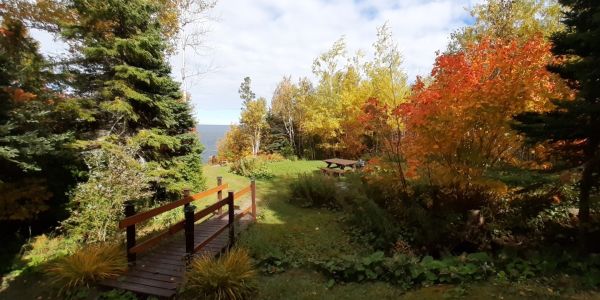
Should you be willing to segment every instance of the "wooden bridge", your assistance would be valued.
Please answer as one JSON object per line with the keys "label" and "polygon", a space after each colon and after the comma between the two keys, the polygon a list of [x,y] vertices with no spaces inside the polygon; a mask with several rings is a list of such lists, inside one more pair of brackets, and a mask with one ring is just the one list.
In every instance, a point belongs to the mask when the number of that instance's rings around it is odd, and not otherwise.
{"label": "wooden bridge", "polygon": [[[144,212],[136,213],[133,203],[129,202],[125,205],[125,219],[119,222],[119,228],[126,229],[127,243],[127,256],[130,266],[127,272],[116,279],[104,280],[101,285],[130,291],[141,294],[169,298],[174,296],[183,279],[187,264],[194,255],[208,255],[215,256],[234,244],[236,235],[256,220],[256,189],[255,182],[237,192],[229,191],[227,197],[223,199],[223,191],[228,188],[228,183],[222,183],[222,178],[218,177],[217,186],[206,191],[191,195],[188,191],[184,191],[184,198]],[[136,224],[182,206],[186,217],[163,232],[145,240],[140,243],[136,243]],[[192,202],[203,199],[216,194],[216,201],[196,213]],[[242,210],[234,203],[250,192],[250,205]],[[227,212],[223,212],[223,206],[227,206]],[[183,236],[175,234],[183,230]]]}

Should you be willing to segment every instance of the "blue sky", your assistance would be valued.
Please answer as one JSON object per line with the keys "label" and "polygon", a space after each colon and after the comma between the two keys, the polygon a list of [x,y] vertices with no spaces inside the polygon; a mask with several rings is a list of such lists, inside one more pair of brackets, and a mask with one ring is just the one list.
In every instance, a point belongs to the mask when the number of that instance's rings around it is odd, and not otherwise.
{"label": "blue sky", "polygon": [[[257,95],[270,99],[276,85],[285,74],[295,79],[304,76],[312,78],[311,67],[313,59],[326,50],[341,36],[345,36],[349,54],[361,49],[369,57],[372,52],[371,46],[376,39],[376,28],[387,21],[404,59],[404,67],[411,81],[417,75],[429,74],[437,50],[442,50],[446,47],[451,32],[471,22],[467,9],[481,0],[402,0],[398,1],[380,0],[221,0],[210,13],[211,21],[205,26],[208,32],[204,38],[204,47],[197,53],[192,51],[185,55],[190,67],[203,73],[191,82],[189,89],[196,119],[201,124],[230,124],[238,121],[241,104],[237,91],[244,76],[252,77],[252,88]],[[35,32],[34,36],[42,42],[42,51],[51,54],[60,54],[64,48],[47,34]],[[174,78],[178,79],[181,58],[178,54],[171,58]]]}

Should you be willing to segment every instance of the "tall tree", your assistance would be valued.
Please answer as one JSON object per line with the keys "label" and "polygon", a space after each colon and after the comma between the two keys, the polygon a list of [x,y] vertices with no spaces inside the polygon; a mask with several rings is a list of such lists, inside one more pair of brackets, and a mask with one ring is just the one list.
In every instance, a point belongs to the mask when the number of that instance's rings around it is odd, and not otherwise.
{"label": "tall tree", "polygon": [[319,81],[314,90],[314,94],[302,103],[304,113],[304,117],[302,126],[307,134],[316,138],[318,147],[330,155],[335,154],[338,146],[340,131],[340,122],[344,116],[342,114],[341,88],[344,75],[344,69],[340,62],[345,59],[346,53],[346,47],[344,38],[342,37],[335,42],[329,50],[323,53],[313,61],[313,74],[317,77]]}
{"label": "tall tree", "polygon": [[292,82],[289,76],[283,78],[278,84],[274,92],[271,102],[271,110],[272,114],[280,119],[283,124],[285,132],[287,136],[289,144],[295,151],[296,147],[295,142],[296,137],[297,117],[298,113],[297,98],[298,91],[296,86]]}
{"label": "tall tree", "polygon": [[[56,104],[62,101],[52,83],[54,75],[48,63],[38,52],[38,44],[29,35],[24,23],[10,15],[4,15],[0,29],[0,191],[0,220],[28,220],[35,219],[39,213],[52,208],[48,202],[51,198],[63,200],[65,188],[73,181],[69,167],[72,165],[64,160],[70,153],[65,146],[71,141],[71,135],[61,126],[60,117],[56,110]],[[58,201],[54,208],[59,207]]]}
{"label": "tall tree", "polygon": [[519,41],[487,40],[469,46],[460,52],[438,55],[431,75],[433,80],[427,87],[420,80],[415,84],[411,102],[400,106],[398,112],[406,119],[406,151],[412,171],[418,169],[425,178],[430,178],[433,184],[492,184],[485,176],[485,171],[505,163],[513,162],[515,151],[520,149],[522,143],[519,135],[511,129],[512,116],[528,110],[545,111],[551,108],[550,98],[570,96],[570,91],[559,77],[547,71],[545,66],[553,60],[548,42],[539,37],[524,43]]}
{"label": "tall tree", "polygon": [[[403,133],[404,126],[400,115],[391,113],[389,110],[407,101],[410,94],[410,89],[407,82],[407,76],[402,67],[402,57],[395,42],[394,42],[390,28],[386,23],[377,29],[377,41],[373,44],[374,52],[374,60],[366,65],[366,68],[369,79],[369,83],[372,88],[371,99],[376,99],[380,106],[379,109],[386,116],[385,120],[390,128],[383,130],[381,124],[372,128],[380,130],[370,130],[370,135],[373,139],[377,150],[379,145],[381,140],[384,155],[393,166],[396,174],[402,184],[402,188],[406,189],[406,183],[404,171],[405,159],[402,153]],[[371,100],[365,108],[373,109],[378,106],[372,101]]]}
{"label": "tall tree", "polygon": [[518,116],[516,128],[522,132],[532,141],[548,141],[557,145],[575,166],[581,168],[581,178],[579,184],[579,216],[581,235],[580,240],[583,246],[590,219],[590,193],[593,187],[599,183],[600,162],[600,84],[600,26],[600,2],[583,0],[561,0],[560,3],[565,6],[563,23],[566,27],[565,31],[555,34],[552,38],[554,45],[551,52],[560,57],[565,57],[565,61],[561,64],[551,64],[549,69],[564,78],[572,87],[578,91],[575,99],[562,99],[554,101],[555,106],[553,110],[541,113],[529,112]]}
{"label": "tall tree", "polygon": [[238,160],[250,154],[250,142],[247,135],[243,132],[241,127],[238,125],[230,125],[229,129],[223,138],[218,141],[217,149],[218,153],[217,155],[219,160],[234,161]]}
{"label": "tall tree", "polygon": [[240,96],[240,97],[243,101],[242,106],[246,106],[248,102],[250,102],[254,100],[256,96],[254,92],[251,89],[251,81],[250,77],[245,77],[240,85],[238,92]]}
{"label": "tall tree", "polygon": [[470,12],[471,15],[475,20],[474,24],[463,28],[457,31],[452,34],[452,41],[449,46],[451,50],[455,51],[466,46],[471,43],[480,41],[484,38],[503,39],[513,39],[525,41],[534,36],[541,34],[547,37],[561,29],[560,16],[560,6],[556,0],[488,0],[483,3],[475,5]]}
{"label": "tall tree", "polygon": [[87,137],[87,145],[94,145],[98,141],[110,141],[118,143],[133,144],[139,148],[138,158],[147,163],[152,176],[159,179],[154,183],[158,196],[176,197],[183,188],[202,189],[204,184],[201,172],[201,157],[202,147],[197,136],[192,130],[195,125],[189,104],[183,100],[179,86],[170,76],[170,68],[166,59],[167,44],[159,14],[164,7],[159,1],[145,0],[122,1],[116,0],[71,0],[70,5],[77,14],[77,22],[65,27],[62,33],[72,46],[77,63],[72,70],[75,92],[79,97],[93,100],[90,104],[92,115],[89,126],[94,134]]}
{"label": "tall tree", "polygon": [[243,130],[248,136],[252,146],[252,153],[255,157],[259,153],[261,145],[261,141],[268,125],[266,121],[267,113],[267,106],[265,98],[262,97],[248,102],[247,101],[243,109],[240,120],[240,124]]}

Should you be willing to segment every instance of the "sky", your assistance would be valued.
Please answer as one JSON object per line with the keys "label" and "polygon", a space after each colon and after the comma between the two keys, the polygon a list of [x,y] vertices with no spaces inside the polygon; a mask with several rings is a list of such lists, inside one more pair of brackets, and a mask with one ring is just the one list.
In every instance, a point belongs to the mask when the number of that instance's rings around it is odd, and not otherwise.
{"label": "sky", "polygon": [[[203,38],[203,46],[197,51],[188,51],[186,57],[188,69],[202,73],[191,81],[188,88],[197,121],[201,124],[230,124],[238,122],[241,105],[238,89],[244,77],[249,76],[252,80],[252,89],[256,94],[270,100],[277,83],[285,76],[291,76],[294,80],[306,76],[313,79],[311,68],[314,58],[328,50],[338,38],[345,36],[349,55],[361,49],[367,56],[372,55],[372,45],[375,41],[377,27],[387,22],[404,60],[403,66],[411,82],[418,75],[428,75],[435,58],[436,51],[445,49],[450,37],[450,33],[472,22],[467,10],[481,0],[260,0],[220,0],[208,14],[208,21],[202,26],[207,32]],[[33,32],[34,37],[40,40],[43,52],[50,54],[59,54],[65,47],[43,32]],[[180,79],[181,53],[170,58],[175,79]]]}

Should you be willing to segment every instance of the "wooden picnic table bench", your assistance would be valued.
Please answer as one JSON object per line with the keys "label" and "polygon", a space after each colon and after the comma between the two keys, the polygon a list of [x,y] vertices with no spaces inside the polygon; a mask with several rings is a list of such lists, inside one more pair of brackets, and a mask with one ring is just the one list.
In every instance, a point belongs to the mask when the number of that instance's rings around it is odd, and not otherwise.
{"label": "wooden picnic table bench", "polygon": [[335,176],[341,176],[355,168],[358,162],[353,160],[342,159],[336,158],[327,159],[323,161],[327,163],[327,167],[320,168],[323,174]]}
{"label": "wooden picnic table bench", "polygon": [[337,169],[322,167],[320,169],[323,174],[337,176],[341,176],[350,171],[348,170]]}
{"label": "wooden picnic table bench", "polygon": [[334,168],[338,168],[343,170],[343,169],[347,167],[354,168],[358,162],[359,161],[343,159],[335,158],[331,158],[333,159],[327,159],[323,161],[327,163],[327,168],[333,169]]}

